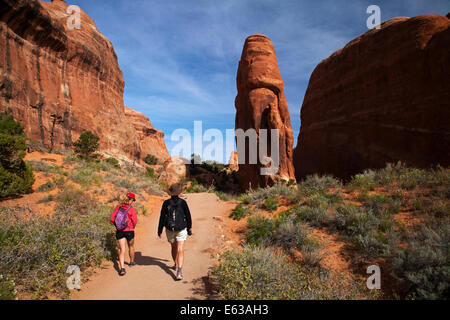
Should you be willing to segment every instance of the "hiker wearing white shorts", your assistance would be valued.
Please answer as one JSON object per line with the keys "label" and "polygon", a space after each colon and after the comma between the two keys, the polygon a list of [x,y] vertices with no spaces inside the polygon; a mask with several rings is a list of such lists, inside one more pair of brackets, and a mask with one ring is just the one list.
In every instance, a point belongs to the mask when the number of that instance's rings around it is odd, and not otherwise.
{"label": "hiker wearing white shorts", "polygon": [[188,235],[192,235],[192,222],[190,212],[187,204],[185,200],[178,197],[181,192],[181,186],[178,184],[174,184],[169,189],[169,193],[172,197],[165,201],[162,206],[158,229],[158,236],[160,238],[164,227],[166,230],[167,241],[171,244],[171,252],[174,263],[174,270],[176,270],[176,280],[183,280],[182,269],[184,261],[184,243],[186,240]]}

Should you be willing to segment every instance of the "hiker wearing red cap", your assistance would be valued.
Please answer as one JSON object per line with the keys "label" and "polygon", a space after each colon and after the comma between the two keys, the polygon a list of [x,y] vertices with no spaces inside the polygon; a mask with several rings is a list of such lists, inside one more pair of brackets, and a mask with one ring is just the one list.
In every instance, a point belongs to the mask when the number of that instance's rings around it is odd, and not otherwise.
{"label": "hiker wearing red cap", "polygon": [[124,266],[126,243],[128,245],[130,261],[129,266],[131,267],[135,265],[134,256],[135,252],[134,245],[134,238],[135,236],[134,229],[137,223],[137,216],[136,211],[132,204],[136,199],[135,195],[132,192],[128,193],[121,199],[120,204],[115,207],[110,219],[111,223],[115,225],[116,229],[116,239],[118,240],[119,248],[118,254],[119,258],[119,275],[125,275],[126,272]]}

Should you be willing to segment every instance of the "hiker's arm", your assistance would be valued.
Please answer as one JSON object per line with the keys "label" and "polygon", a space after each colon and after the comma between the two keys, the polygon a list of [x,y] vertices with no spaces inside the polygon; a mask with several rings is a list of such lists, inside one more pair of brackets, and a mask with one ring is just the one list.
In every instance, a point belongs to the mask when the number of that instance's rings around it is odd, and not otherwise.
{"label": "hiker's arm", "polygon": [[114,224],[115,218],[119,208],[119,206],[116,206],[113,211],[110,218],[111,223]]}
{"label": "hiker's arm", "polygon": [[187,204],[187,202],[184,202],[186,221],[187,223],[187,229],[190,230],[192,229],[192,221],[190,212],[189,208]]}
{"label": "hiker's arm", "polygon": [[135,209],[134,207],[130,209],[130,219],[133,225],[133,230],[136,226],[137,222],[137,214]]}
{"label": "hiker's arm", "polygon": [[159,237],[162,233],[163,229],[164,219],[166,211],[166,206],[164,202],[161,209],[161,210],[159,222],[158,229],[158,235]]}

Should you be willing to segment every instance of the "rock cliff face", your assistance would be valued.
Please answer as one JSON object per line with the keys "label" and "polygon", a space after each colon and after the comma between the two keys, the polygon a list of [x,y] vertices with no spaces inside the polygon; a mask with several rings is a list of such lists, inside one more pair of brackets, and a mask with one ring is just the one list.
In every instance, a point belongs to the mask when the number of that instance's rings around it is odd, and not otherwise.
{"label": "rock cliff face", "polygon": [[447,17],[436,15],[423,15],[414,18],[400,17],[384,22],[379,30],[373,29],[358,37],[320,63],[312,73],[301,110],[301,128],[297,146],[294,152],[294,161],[297,180],[313,173],[330,174],[346,178],[367,168],[380,168],[391,162],[401,161],[411,166],[424,167],[439,164],[446,166],[450,165],[450,22]]}
{"label": "rock cliff face", "polygon": [[[269,38],[263,35],[252,35],[246,39],[237,73],[237,87],[238,93],[235,101],[236,111],[235,128],[245,130],[252,129],[256,131],[259,142],[261,129],[279,129],[279,170],[276,174],[268,175],[261,175],[260,169],[265,167],[260,161],[260,156],[257,164],[249,164],[249,142],[243,147],[238,144],[239,172],[239,181],[241,189],[245,190],[250,187],[255,188],[259,186],[264,187],[279,181],[282,179],[287,180],[294,178],[294,170],[292,162],[292,153],[293,135],[288,107],[284,93],[284,84],[280,74],[273,45]],[[268,136],[268,155],[273,157],[270,134]],[[245,151],[245,157],[241,156]]]}
{"label": "rock cliff face", "polygon": [[63,0],[48,2],[33,0],[0,0],[0,111],[7,111],[25,126],[26,134],[31,138],[48,147],[58,148],[69,148],[83,131],[90,130],[100,137],[100,150],[110,155],[124,156],[131,160],[137,160],[152,147],[145,144],[151,140],[158,141],[154,148],[163,148],[157,152],[166,153],[162,135],[156,131],[154,139],[142,138],[127,118],[123,101],[124,82],[113,47],[110,41],[99,32],[91,18],[81,11],[80,29],[69,29],[67,22],[70,15],[66,13],[67,5]]}

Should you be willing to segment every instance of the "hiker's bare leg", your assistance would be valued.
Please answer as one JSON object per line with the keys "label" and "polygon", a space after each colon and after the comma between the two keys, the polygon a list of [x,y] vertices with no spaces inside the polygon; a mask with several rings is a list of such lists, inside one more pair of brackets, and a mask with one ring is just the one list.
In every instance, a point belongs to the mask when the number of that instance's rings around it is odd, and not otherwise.
{"label": "hiker's bare leg", "polygon": [[126,239],[124,238],[118,240],[119,248],[118,257],[119,255],[119,267],[120,269],[124,268],[124,262],[126,246]]}
{"label": "hiker's bare leg", "polygon": [[128,241],[129,252],[130,262],[130,263],[134,261],[135,252],[134,241],[134,237],[132,240]]}
{"label": "hiker's bare leg", "polygon": [[177,248],[176,263],[177,267],[182,268],[184,260],[184,241],[177,241]]}
{"label": "hiker's bare leg", "polygon": [[172,243],[171,244],[171,252],[174,263],[177,265],[176,261],[177,257],[177,243],[176,241]]}

